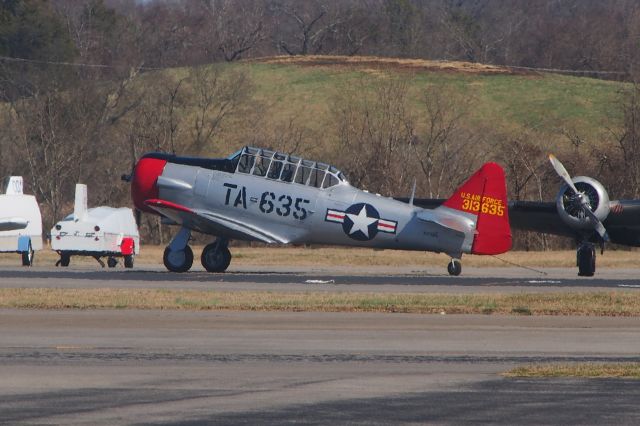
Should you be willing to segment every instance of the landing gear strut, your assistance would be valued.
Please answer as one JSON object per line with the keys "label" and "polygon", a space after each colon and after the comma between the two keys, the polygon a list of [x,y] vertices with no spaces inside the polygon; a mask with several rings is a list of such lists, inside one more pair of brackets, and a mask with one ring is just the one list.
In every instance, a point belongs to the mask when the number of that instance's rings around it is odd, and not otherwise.
{"label": "landing gear strut", "polygon": [[462,271],[462,267],[460,259],[452,258],[447,267],[447,268],[449,275],[456,276],[460,275],[461,271]]}
{"label": "landing gear strut", "polygon": [[182,227],[171,242],[165,249],[163,257],[163,263],[168,270],[172,272],[187,272],[191,267],[193,263],[193,251],[187,244],[191,236],[191,232],[188,228]]}
{"label": "landing gear strut", "polygon": [[201,262],[204,268],[209,272],[224,272],[228,267],[231,261],[231,254],[228,248],[228,240],[219,237],[215,242],[208,245],[204,249],[201,256]]}
{"label": "landing gear strut", "polygon": [[577,256],[578,276],[593,276],[595,272],[596,266],[596,257],[595,244],[588,242],[584,242],[579,245],[577,252]]}

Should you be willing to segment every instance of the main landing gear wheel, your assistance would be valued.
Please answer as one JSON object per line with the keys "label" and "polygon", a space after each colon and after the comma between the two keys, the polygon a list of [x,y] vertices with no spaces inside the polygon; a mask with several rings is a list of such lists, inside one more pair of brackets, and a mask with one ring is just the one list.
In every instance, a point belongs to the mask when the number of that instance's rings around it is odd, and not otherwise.
{"label": "main landing gear wheel", "polygon": [[204,268],[209,272],[224,272],[228,267],[231,261],[231,254],[229,250],[226,246],[221,246],[217,243],[214,242],[206,246],[203,251],[201,257],[201,262]]}
{"label": "main landing gear wheel", "polygon": [[25,266],[31,266],[33,265],[34,251],[29,243],[28,251],[24,252],[23,251],[21,255],[22,259],[22,265]]}
{"label": "main landing gear wheel", "polygon": [[107,266],[110,268],[114,268],[117,264],[117,260],[113,257],[109,257],[107,261]]}
{"label": "main landing gear wheel", "polygon": [[462,268],[461,261],[458,259],[451,259],[451,260],[448,265],[447,268],[449,275],[456,276],[460,275]]}
{"label": "main landing gear wheel", "polygon": [[169,246],[166,247],[164,253],[163,258],[163,262],[165,266],[169,271],[174,272],[180,272],[178,273],[186,272],[190,269],[193,263],[193,253],[191,248],[187,245],[184,249],[178,250],[171,250]]}
{"label": "main landing gear wheel", "polygon": [[577,252],[577,256],[578,276],[593,276],[595,272],[596,266],[596,253],[594,244],[590,243],[586,243],[579,246]]}

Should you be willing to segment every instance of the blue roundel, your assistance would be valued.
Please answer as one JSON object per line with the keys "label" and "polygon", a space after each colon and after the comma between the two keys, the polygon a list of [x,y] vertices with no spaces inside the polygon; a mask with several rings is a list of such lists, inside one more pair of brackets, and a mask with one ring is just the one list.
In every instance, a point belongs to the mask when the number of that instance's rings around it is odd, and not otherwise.
{"label": "blue roundel", "polygon": [[350,238],[360,241],[367,241],[373,239],[376,235],[378,231],[378,219],[380,218],[379,213],[372,205],[364,203],[358,203],[350,206],[345,212],[345,217],[342,224],[343,230]]}

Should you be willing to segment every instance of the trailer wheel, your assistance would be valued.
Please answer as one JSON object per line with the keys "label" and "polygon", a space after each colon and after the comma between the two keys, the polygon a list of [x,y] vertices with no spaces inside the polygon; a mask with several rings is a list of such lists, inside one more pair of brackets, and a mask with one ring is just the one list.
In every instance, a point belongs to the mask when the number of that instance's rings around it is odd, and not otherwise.
{"label": "trailer wheel", "polygon": [[22,265],[25,266],[32,266],[33,262],[34,255],[34,251],[32,248],[30,243],[27,251],[21,253],[22,261]]}
{"label": "trailer wheel", "polygon": [[59,262],[60,266],[64,267],[68,267],[70,263],[70,257],[71,257],[68,253],[64,252],[62,252],[60,256],[61,256]]}
{"label": "trailer wheel", "polygon": [[134,264],[134,262],[133,255],[125,255],[124,258],[124,267],[127,268],[133,268]]}

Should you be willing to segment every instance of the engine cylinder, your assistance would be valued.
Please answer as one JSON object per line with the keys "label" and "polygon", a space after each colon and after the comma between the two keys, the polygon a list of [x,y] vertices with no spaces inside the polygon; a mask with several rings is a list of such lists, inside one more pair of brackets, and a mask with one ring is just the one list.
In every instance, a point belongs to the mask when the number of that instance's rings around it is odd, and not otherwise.
{"label": "engine cylinder", "polygon": [[[560,217],[570,228],[584,230],[591,229],[595,229],[596,223],[584,210],[580,199],[568,185],[564,184],[560,189],[556,198],[556,206]],[[592,177],[579,176],[572,179],[576,189],[586,197],[588,207],[601,222],[605,220],[610,211],[610,202],[608,194],[603,185]]]}

